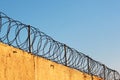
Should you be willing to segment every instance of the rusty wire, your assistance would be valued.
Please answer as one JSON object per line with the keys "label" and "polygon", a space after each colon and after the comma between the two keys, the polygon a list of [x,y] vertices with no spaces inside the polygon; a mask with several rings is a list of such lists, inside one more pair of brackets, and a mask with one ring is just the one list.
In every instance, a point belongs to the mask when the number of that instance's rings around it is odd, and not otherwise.
{"label": "rusty wire", "polygon": [[100,77],[106,80],[120,80],[120,74],[118,72],[107,67],[101,63],[97,61],[96,61],[84,54],[70,47],[65,44],[61,43],[57,41],[56,41],[49,36],[42,32],[38,29],[34,27],[24,24],[18,21],[14,20],[6,15],[4,13],[0,12],[0,42],[2,42],[9,45],[16,47],[25,51],[33,53],[33,54],[53,61],[64,65],[81,71],[86,73]]}

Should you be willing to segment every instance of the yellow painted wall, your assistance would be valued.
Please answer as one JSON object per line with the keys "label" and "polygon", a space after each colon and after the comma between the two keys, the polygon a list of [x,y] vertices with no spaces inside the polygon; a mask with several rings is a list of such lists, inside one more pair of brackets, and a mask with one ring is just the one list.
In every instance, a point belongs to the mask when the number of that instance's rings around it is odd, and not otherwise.
{"label": "yellow painted wall", "polygon": [[[43,58],[33,55],[19,49],[15,48],[11,46],[5,45],[7,44],[0,43],[0,80],[92,80],[92,77],[91,76],[74,69],[64,66],[60,64],[58,64],[49,60],[47,60]],[[93,76],[93,80],[102,80],[102,79],[95,76]]]}

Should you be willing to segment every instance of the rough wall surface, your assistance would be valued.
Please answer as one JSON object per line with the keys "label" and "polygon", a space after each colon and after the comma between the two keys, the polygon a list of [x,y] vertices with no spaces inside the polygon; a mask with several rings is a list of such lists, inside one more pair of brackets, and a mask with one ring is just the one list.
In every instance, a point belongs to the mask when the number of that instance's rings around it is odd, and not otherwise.
{"label": "rough wall surface", "polygon": [[49,60],[47,60],[43,58],[36,56],[21,50],[7,45],[5,44],[0,43],[0,80],[102,80],[102,79],[95,76],[92,76],[85,73],[83,73],[77,70],[64,66],[60,64],[58,64]]}

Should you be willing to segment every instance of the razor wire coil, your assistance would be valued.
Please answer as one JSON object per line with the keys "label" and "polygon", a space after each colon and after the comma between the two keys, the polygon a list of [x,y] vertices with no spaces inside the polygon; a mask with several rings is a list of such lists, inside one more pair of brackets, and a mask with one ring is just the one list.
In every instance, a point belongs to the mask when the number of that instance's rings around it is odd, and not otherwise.
{"label": "razor wire coil", "polygon": [[6,44],[10,45],[23,50],[29,52],[33,53],[35,55],[46,58],[53,61],[64,65],[78,70],[89,74],[97,76],[106,80],[120,80],[120,74],[118,72],[107,67],[101,63],[97,61],[96,61],[84,54],[68,46],[67,45],[54,40],[54,39],[42,32],[38,29],[32,26],[24,24],[7,16],[7,15],[1,12],[0,13],[0,42],[2,42]]}

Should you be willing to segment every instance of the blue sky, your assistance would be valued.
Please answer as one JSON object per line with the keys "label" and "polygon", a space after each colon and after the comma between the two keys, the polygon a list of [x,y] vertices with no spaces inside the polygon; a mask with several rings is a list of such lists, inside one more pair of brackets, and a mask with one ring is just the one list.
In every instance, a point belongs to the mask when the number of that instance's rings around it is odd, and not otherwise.
{"label": "blue sky", "polygon": [[73,48],[77,49],[78,51],[82,52],[87,55],[88,55],[94,59],[103,63],[107,65],[107,66],[120,72],[120,63],[119,65],[120,57],[120,8],[120,0],[1,0],[0,3],[0,11],[4,12],[6,14],[14,19],[18,20],[26,24],[28,24],[38,28],[56,40],[66,44]]}

